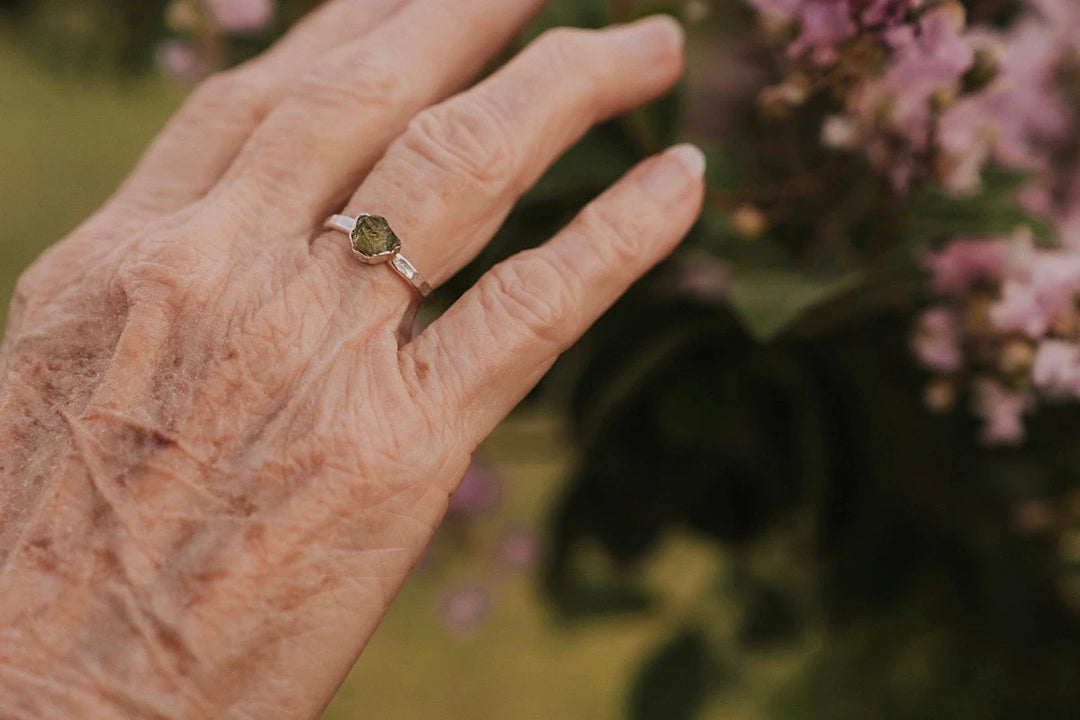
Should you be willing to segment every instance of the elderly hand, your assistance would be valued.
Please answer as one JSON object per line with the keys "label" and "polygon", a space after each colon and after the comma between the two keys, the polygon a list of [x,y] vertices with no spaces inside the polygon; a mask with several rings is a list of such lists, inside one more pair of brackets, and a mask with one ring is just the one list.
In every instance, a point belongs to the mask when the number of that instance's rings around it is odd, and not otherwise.
{"label": "elderly hand", "polygon": [[482,250],[522,192],[591,124],[651,100],[673,86],[681,72],[681,32],[669,17],[599,31],[557,30],[546,34],[492,76],[453,97],[539,8],[540,0],[334,0],[315,13],[263,58],[205,82],[158,138],[128,181],[101,212],[43,256],[19,281],[0,368],[0,717],[290,718],[315,716],[334,693],[431,536],[477,445],[573,342],[635,279],[671,251],[695,220],[702,199],[703,156],[681,146],[634,169],[553,240],[496,266],[437,322],[409,340],[417,293],[388,267],[358,263],[344,235],[319,230],[331,212],[382,214],[404,240],[404,252],[434,286],[446,280]]}

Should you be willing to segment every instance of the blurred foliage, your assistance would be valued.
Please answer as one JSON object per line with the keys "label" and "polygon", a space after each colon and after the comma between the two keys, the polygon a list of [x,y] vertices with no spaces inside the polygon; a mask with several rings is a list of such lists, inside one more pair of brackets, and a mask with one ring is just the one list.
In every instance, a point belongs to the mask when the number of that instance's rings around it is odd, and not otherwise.
{"label": "blurred foliage", "polygon": [[[568,624],[620,613],[650,613],[661,587],[645,585],[634,571],[669,534],[688,531],[719,545],[731,559],[689,615],[672,622],[671,639],[642,661],[636,684],[626,692],[629,718],[696,718],[743,679],[743,666],[785,650],[805,659],[774,692],[769,718],[1072,718],[1080,705],[1080,622],[1076,571],[1080,568],[1079,411],[1062,407],[1033,418],[1029,442],[1021,449],[989,450],[978,445],[970,417],[930,415],[921,398],[926,377],[911,360],[906,343],[911,317],[925,302],[919,255],[954,235],[1007,233],[1024,224],[1044,239],[1050,230],[1018,209],[1013,197],[1021,178],[1000,171],[986,175],[981,194],[963,199],[925,188],[902,202],[859,154],[826,150],[815,138],[834,101],[822,93],[782,118],[759,113],[756,90],[777,78],[752,41],[759,30],[738,0],[715,0],[690,32],[688,79],[678,92],[653,107],[601,125],[555,165],[522,202],[481,257],[436,298],[444,306],[496,261],[547,238],[637,160],[680,139],[693,139],[709,152],[709,192],[703,217],[682,250],[633,288],[558,365],[533,398],[565,409],[577,459],[571,482],[551,515],[544,590]],[[35,28],[27,37],[50,36],[48,61],[85,70],[107,68],[133,75],[151,69],[156,47],[174,35],[163,20],[166,0],[1,0],[0,10]],[[596,26],[656,11],[685,15],[685,2],[563,0],[552,4],[528,36],[555,24]],[[271,33],[218,42],[223,64],[253,55],[313,3],[284,0]],[[1006,22],[1011,3],[998,3],[994,22]]]}
{"label": "blurred foliage", "polygon": [[[691,31],[689,78],[675,100],[597,130],[528,198],[476,273],[497,257],[543,237],[635,158],[686,137],[709,149],[711,191],[703,218],[679,256],[646,278],[603,319],[551,377],[549,391],[566,398],[579,458],[573,481],[554,513],[545,587],[568,621],[583,622],[599,613],[648,612],[650,595],[664,590],[635,583],[634,565],[654,552],[668,532],[687,530],[716,540],[735,560],[719,572],[714,592],[644,664],[629,697],[631,718],[696,718],[741,680],[739,669],[754,658],[796,649],[806,654],[802,668],[777,687],[768,716],[779,718],[1074,718],[1080,697],[1069,679],[1080,670],[1076,593],[1061,544],[1076,543],[1078,462],[1075,434],[1080,413],[1065,407],[1039,417],[1027,447],[991,451],[979,445],[971,418],[933,416],[923,405],[924,374],[912,362],[907,343],[911,317],[926,300],[919,257],[951,237],[1007,234],[1024,225],[1045,241],[1052,231],[1020,209],[1014,198],[1022,178],[1002,171],[988,172],[979,195],[960,198],[926,186],[901,203],[858,155],[828,152],[809,139],[830,109],[828,97],[812,98],[801,111],[785,118],[761,118],[753,95],[710,97],[716,74],[739,70],[709,64],[716,55],[729,61],[755,29],[736,3],[713,3],[713,16]],[[728,274],[722,297],[685,288],[685,265],[712,260]],[[1024,525],[1024,511],[1049,507],[1050,527]],[[720,599],[744,608],[737,619],[708,611]],[[747,206],[764,215],[765,228],[747,227]],[[534,223],[534,214],[551,219],[547,228]],[[597,567],[596,546],[608,562]]]}

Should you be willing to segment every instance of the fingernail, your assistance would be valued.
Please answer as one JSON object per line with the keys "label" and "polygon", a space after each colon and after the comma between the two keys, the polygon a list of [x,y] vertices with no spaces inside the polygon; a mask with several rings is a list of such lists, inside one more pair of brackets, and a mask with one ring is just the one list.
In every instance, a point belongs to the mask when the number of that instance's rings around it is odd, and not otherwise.
{"label": "fingernail", "polygon": [[683,144],[671,148],[653,162],[641,179],[641,184],[648,193],[655,198],[664,201],[671,201],[681,198],[689,191],[690,187],[704,176],[706,161],[704,153],[696,146],[689,144]]}
{"label": "fingernail", "polygon": [[655,62],[669,58],[681,52],[684,42],[684,32],[680,23],[669,15],[657,15],[623,26],[617,31],[619,38],[630,50],[644,59]]}

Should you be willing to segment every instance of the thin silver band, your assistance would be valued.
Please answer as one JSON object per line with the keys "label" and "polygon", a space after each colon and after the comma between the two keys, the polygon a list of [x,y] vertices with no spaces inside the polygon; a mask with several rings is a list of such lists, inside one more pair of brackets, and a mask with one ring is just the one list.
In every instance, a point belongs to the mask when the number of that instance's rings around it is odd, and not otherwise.
{"label": "thin silver band", "polygon": [[[392,269],[415,289],[422,299],[427,298],[433,291],[432,286],[424,280],[417,269],[401,252],[397,251],[385,261]],[[371,217],[367,214],[360,214],[357,218],[338,214],[329,218],[324,226],[328,229],[339,231],[351,236],[351,235],[359,220],[365,217]]]}
{"label": "thin silver band", "polygon": [[355,218],[343,215],[337,214],[331,217],[326,223],[326,228],[340,231],[345,233],[350,234],[355,226],[358,219],[366,214],[361,214]]}

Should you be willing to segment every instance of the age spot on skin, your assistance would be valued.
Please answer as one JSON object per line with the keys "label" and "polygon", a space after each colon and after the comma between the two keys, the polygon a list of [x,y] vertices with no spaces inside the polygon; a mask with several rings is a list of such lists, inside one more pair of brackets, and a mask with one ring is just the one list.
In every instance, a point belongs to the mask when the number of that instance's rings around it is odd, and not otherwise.
{"label": "age spot on skin", "polygon": [[58,566],[58,557],[52,547],[54,542],[51,537],[46,535],[36,537],[30,540],[28,544],[30,551],[29,555],[34,564],[42,571],[46,573],[52,573]]}

